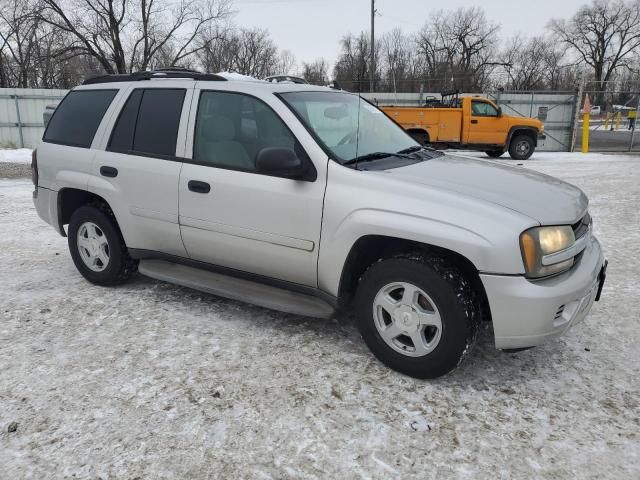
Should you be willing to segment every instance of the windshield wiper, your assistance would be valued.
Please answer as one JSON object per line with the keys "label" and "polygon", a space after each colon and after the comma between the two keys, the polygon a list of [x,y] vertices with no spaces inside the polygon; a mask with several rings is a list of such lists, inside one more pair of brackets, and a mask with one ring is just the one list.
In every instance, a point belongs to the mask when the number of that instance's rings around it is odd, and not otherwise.
{"label": "windshield wiper", "polygon": [[397,153],[383,152],[374,152],[372,153],[356,157],[347,161],[342,164],[345,165],[349,165],[380,159],[391,157],[405,158],[408,159],[415,160],[414,158],[401,152]]}
{"label": "windshield wiper", "polygon": [[433,152],[437,152],[439,151],[431,147],[426,146],[422,145],[424,146],[413,146],[403,150],[399,151],[398,153],[404,154],[415,153],[420,151],[424,151],[432,153]]}
{"label": "windshield wiper", "polygon": [[413,146],[399,151],[398,153],[403,154],[407,154],[414,153],[420,151],[424,149],[424,147],[420,146]]}

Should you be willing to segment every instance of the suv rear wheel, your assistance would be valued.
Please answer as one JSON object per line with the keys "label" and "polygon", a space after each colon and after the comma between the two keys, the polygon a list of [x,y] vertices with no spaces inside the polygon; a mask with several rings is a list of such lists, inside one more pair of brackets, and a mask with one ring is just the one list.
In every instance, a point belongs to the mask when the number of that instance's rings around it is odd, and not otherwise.
{"label": "suv rear wheel", "polygon": [[114,219],[107,213],[93,206],[84,206],[77,209],[71,216],[68,232],[68,244],[72,258],[77,269],[87,280],[97,285],[110,286],[124,283],[136,269],[137,263],[131,259]]}
{"label": "suv rear wheel", "polygon": [[365,341],[375,356],[387,366],[404,374],[423,379],[439,377],[455,369],[471,349],[476,339],[479,323],[479,310],[470,284],[458,270],[440,258],[431,258],[421,254],[399,256],[377,262],[368,269],[362,277],[356,294],[355,304],[357,325]]}

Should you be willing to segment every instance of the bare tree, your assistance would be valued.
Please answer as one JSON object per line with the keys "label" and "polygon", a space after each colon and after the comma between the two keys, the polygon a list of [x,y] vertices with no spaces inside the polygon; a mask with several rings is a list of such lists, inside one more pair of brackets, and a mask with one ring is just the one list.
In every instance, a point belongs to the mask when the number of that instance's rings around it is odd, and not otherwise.
{"label": "bare tree", "polygon": [[431,15],[429,20],[416,37],[416,48],[424,66],[423,76],[429,81],[426,88],[435,89],[460,88],[467,91],[484,88],[496,64],[496,51],[498,26],[488,21],[484,12],[480,7],[458,9],[451,12],[438,11]]}
{"label": "bare tree", "polygon": [[552,20],[550,28],[561,42],[577,55],[578,62],[584,63],[592,67],[594,79],[600,92],[604,91],[607,84],[612,78],[617,69],[628,66],[631,56],[640,46],[640,0],[593,0],[591,4],[581,7],[577,13],[569,20]]}
{"label": "bare tree", "polygon": [[137,69],[146,69],[153,65],[154,60],[162,51],[166,55],[165,62],[172,66],[197,52],[201,47],[196,46],[196,39],[201,31],[212,23],[226,18],[230,13],[228,0],[181,0],[174,2],[167,0],[139,0],[135,2],[128,0],[43,0],[40,16],[42,20],[69,34],[74,40],[65,50],[93,57],[107,73],[124,73]]}
{"label": "bare tree", "polygon": [[237,28],[233,26],[223,29],[208,29],[200,37],[201,50],[199,53],[200,61],[205,70],[214,72],[225,71],[235,72],[259,78],[263,78],[281,72],[277,71],[282,67],[282,57],[278,55],[278,49],[266,30],[255,28]]}
{"label": "bare tree", "polygon": [[318,85],[326,85],[329,80],[328,72],[330,67],[328,62],[324,58],[320,58],[310,63],[303,63],[303,70],[302,75],[308,83]]}
{"label": "bare tree", "polygon": [[508,88],[514,90],[533,90],[546,88],[548,79],[547,74],[550,68],[555,68],[555,65],[550,65],[546,62],[558,59],[553,54],[553,42],[540,36],[532,37],[527,39],[518,34],[508,41],[507,45],[501,55],[501,62],[507,65],[506,70],[508,77]]}
{"label": "bare tree", "polygon": [[412,73],[411,68],[413,63],[414,51],[411,39],[404,34],[401,29],[397,28],[382,37],[381,44],[381,54],[384,70],[383,76],[389,85],[391,90],[397,91],[399,84],[407,89],[411,90],[411,85],[403,85],[407,82],[412,82]]}
{"label": "bare tree", "polygon": [[[361,32],[358,36],[350,34],[342,38],[340,43],[341,47],[341,53],[334,67],[334,77],[340,85],[347,87],[349,86],[355,91],[363,91],[369,89],[371,62],[371,53],[369,34],[366,32]],[[377,41],[374,52],[376,69],[375,78],[379,78],[379,63],[380,46]]]}
{"label": "bare tree", "polygon": [[36,32],[39,26],[34,5],[28,0],[16,0],[2,3],[0,11],[0,50],[8,53],[6,60],[10,60],[12,67],[6,74],[13,77],[15,86],[23,88],[29,86],[31,69],[36,43]]}
{"label": "bare tree", "polygon": [[277,69],[278,73],[285,74],[292,74],[296,70],[297,62],[294,54],[289,50],[282,50],[279,54]]}

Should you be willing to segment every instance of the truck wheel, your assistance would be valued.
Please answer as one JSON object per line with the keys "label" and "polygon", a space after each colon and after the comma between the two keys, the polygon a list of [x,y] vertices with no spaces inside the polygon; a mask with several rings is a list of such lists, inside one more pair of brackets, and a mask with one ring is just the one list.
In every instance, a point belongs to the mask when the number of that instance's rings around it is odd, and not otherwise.
{"label": "truck wheel", "polygon": [[494,158],[498,158],[502,156],[504,154],[504,150],[490,150],[492,151],[487,151],[485,152],[489,157]]}
{"label": "truck wheel", "polygon": [[71,216],[68,232],[68,243],[71,255],[76,267],[83,277],[92,283],[103,286],[112,286],[126,282],[137,267],[137,262],[131,259],[115,221],[110,214],[92,206],[84,206],[77,209]]}
{"label": "truck wheel", "polygon": [[476,340],[480,317],[475,296],[470,284],[460,272],[441,258],[430,258],[420,253],[395,257],[377,262],[369,268],[361,278],[356,294],[355,303],[356,322],[363,338],[374,355],[383,363],[394,370],[416,378],[427,379],[442,376],[456,368],[470,351]]}
{"label": "truck wheel", "polygon": [[533,139],[527,135],[518,135],[512,139],[509,148],[509,153],[511,158],[515,160],[525,160],[529,159],[534,152],[535,146]]}

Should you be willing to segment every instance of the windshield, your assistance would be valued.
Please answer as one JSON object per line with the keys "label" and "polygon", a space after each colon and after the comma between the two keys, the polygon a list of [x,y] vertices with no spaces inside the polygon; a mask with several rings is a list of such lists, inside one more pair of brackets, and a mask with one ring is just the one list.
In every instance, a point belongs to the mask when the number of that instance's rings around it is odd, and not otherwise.
{"label": "windshield", "polygon": [[348,163],[356,159],[380,152],[398,153],[419,146],[404,130],[392,121],[381,111],[356,95],[337,92],[290,92],[280,96],[292,107],[328,150],[332,152],[335,159],[342,163]]}

